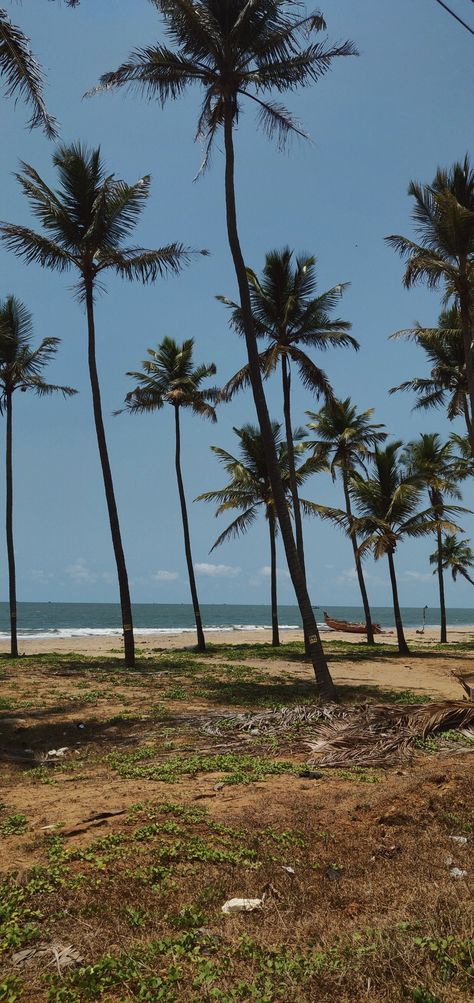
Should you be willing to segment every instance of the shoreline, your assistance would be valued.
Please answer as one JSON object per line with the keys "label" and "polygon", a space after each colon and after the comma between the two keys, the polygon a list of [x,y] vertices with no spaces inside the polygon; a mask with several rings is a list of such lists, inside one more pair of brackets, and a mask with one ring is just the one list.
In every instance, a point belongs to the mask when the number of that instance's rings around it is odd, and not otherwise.
{"label": "shoreline", "polygon": [[[122,654],[122,633],[111,633],[96,635],[83,635],[68,637],[36,637],[19,638],[18,642],[20,654],[62,654],[75,653],[92,657],[110,654]],[[148,631],[144,634],[139,628],[135,630],[135,641],[138,648],[145,654],[162,649],[192,649],[195,645],[195,635],[193,630],[152,633]],[[269,645],[271,636],[270,629],[264,628],[242,629],[214,628],[206,632],[209,644],[226,644],[236,646],[244,644],[256,644]],[[405,628],[406,641],[428,646],[439,643],[440,626],[426,627],[423,635],[417,633],[417,628]],[[356,644],[365,643],[365,636],[330,630],[320,632],[323,645],[329,641],[344,641]],[[459,642],[474,636],[474,624],[448,628],[448,645]],[[304,640],[301,628],[288,628],[281,631],[281,644]],[[377,635],[377,644],[397,644],[396,633]],[[6,655],[9,651],[9,637],[0,639],[0,655]],[[274,655],[278,656],[278,648]]]}

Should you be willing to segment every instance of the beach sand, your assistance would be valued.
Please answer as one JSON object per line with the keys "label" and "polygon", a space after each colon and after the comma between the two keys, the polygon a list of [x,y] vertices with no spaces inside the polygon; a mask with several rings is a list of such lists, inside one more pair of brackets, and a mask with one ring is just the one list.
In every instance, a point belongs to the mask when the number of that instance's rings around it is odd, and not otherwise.
{"label": "beach sand", "polygon": [[[122,652],[122,641],[119,634],[63,638],[41,638],[19,639],[19,650],[21,654],[74,653],[97,657]],[[136,645],[145,653],[154,649],[174,649],[193,648],[195,641],[193,632],[177,633],[141,634],[138,628],[135,632]],[[271,632],[265,628],[252,630],[214,630],[207,633],[206,639],[209,644],[241,645],[246,644],[270,644]],[[423,635],[419,635],[413,627],[405,629],[406,641],[413,641],[418,645],[428,646],[439,642],[439,627],[427,627]],[[322,642],[337,640],[359,644],[365,641],[364,635],[349,634],[332,630],[321,632]],[[448,629],[448,643],[460,642],[474,637],[474,625]],[[302,641],[303,637],[301,630],[286,629],[281,631],[280,637],[282,644],[294,641]],[[396,634],[378,635],[377,642],[382,644],[396,644]],[[0,654],[9,652],[9,639],[3,639],[0,643]]]}

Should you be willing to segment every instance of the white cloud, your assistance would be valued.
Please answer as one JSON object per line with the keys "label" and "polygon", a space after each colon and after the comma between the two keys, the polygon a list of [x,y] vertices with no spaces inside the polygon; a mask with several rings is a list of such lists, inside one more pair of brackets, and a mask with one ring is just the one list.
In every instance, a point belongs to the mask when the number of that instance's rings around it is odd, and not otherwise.
{"label": "white cloud", "polygon": [[91,569],[83,558],[79,558],[75,561],[66,567],[65,572],[73,583],[77,585],[93,585],[99,583],[104,583],[107,585],[113,585],[116,580],[116,576],[110,571],[98,572]]}
{"label": "white cloud", "polygon": [[212,577],[234,578],[239,575],[241,570],[240,567],[230,566],[222,564],[215,564],[203,562],[204,563],[196,563],[194,566],[197,573],[205,576]]}
{"label": "white cloud", "polygon": [[424,582],[432,581],[432,574],[420,572],[415,570],[408,570],[403,572],[401,576],[402,580],[417,582],[415,581]]}
{"label": "white cloud", "polygon": [[176,571],[170,571],[162,569],[151,575],[151,580],[158,583],[176,581],[179,577],[179,573]]}
{"label": "white cloud", "polygon": [[[355,568],[348,568],[341,571],[337,578],[337,583],[342,584],[354,584],[357,580],[357,573]],[[365,574],[365,578],[370,577]]]}
{"label": "white cloud", "polygon": [[[278,579],[290,579],[290,575],[288,571],[289,570],[277,568],[276,574]],[[259,570],[259,575],[264,578],[270,578],[271,574],[271,566],[264,566]]]}
{"label": "white cloud", "polygon": [[31,579],[38,585],[44,585],[48,584],[52,581],[54,577],[53,573],[45,571],[41,569],[32,569],[30,572]]}

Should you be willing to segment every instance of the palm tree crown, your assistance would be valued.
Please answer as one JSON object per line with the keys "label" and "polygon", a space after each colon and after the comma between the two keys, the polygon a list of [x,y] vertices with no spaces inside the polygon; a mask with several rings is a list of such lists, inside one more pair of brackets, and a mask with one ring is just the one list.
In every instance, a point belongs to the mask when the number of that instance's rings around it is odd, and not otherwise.
{"label": "palm tree crown", "polygon": [[4,9],[0,7],[0,77],[4,78],[7,97],[22,97],[32,110],[31,118],[28,123],[29,128],[41,127],[50,139],[56,137],[58,130],[56,120],[48,113],[43,96],[43,74],[40,66],[33,54],[30,47],[30,41],[20,28],[13,24]]}
{"label": "palm tree crown", "polygon": [[137,413],[161,409],[167,403],[180,407],[190,408],[194,413],[216,421],[214,404],[218,396],[217,388],[200,389],[203,381],[207,378],[216,374],[216,368],[214,364],[194,366],[193,357],[194,339],[186,339],[181,346],[172,339],[166,336],[156,350],[148,348],[148,358],[142,362],[142,371],[126,373],[137,381],[137,387],[128,393],[125,400],[125,409],[133,413]]}
{"label": "palm tree crown", "polygon": [[[214,544],[212,550],[225,541],[246,531],[257,518],[259,507],[263,507],[267,519],[271,516],[275,517],[275,507],[266,458],[260,430],[252,424],[247,424],[239,428],[234,428],[234,432],[238,436],[240,449],[237,457],[220,447],[212,446],[212,450],[223,464],[230,478],[229,484],[220,490],[204,492],[196,500],[213,501],[218,503],[216,516],[231,509],[240,508],[242,512],[218,538]],[[282,436],[282,427],[280,423],[272,421],[272,432],[288,504],[291,508],[291,495],[287,443]],[[298,465],[296,472],[299,486],[310,476],[322,468],[321,462],[310,458]],[[300,456],[307,450],[307,443],[302,441],[305,435],[304,429],[295,429],[295,452]],[[302,508],[312,514],[313,503],[301,499]]]}
{"label": "palm tree crown", "polygon": [[[275,250],[267,254],[261,281],[251,269],[247,269],[255,331],[258,338],[267,338],[269,346],[260,356],[263,373],[268,377],[284,359],[297,365],[300,378],[305,387],[318,395],[322,394],[330,400],[334,394],[326,375],[309,357],[303,348],[326,349],[330,346],[359,347],[358,342],[348,334],[351,324],[331,315],[347,287],[348,283],[341,283],[316,297],[316,258],[299,254],[293,264],[293,253],[288,247],[280,251]],[[222,391],[228,399],[250,381],[249,367],[245,366],[228,383]],[[242,309],[234,302],[221,296],[217,298],[232,310],[231,322],[238,334],[244,334],[245,324]]]}
{"label": "palm tree crown", "polygon": [[59,392],[66,397],[78,392],[73,388],[46,383],[42,377],[42,369],[53,359],[60,341],[57,337],[46,337],[36,349],[31,346],[31,340],[33,333],[33,323],[31,315],[25,305],[14,296],[8,296],[0,305],[0,412],[4,407],[6,395],[11,394],[16,390],[26,391],[30,389],[41,396]]}
{"label": "palm tree crown", "polygon": [[387,433],[383,432],[384,424],[372,423],[373,407],[359,413],[356,406],[352,403],[350,397],[343,400],[333,399],[316,413],[310,411],[306,412],[312,420],[308,424],[308,428],[319,436],[312,444],[317,454],[331,457],[330,469],[334,481],[338,469],[352,477],[359,469],[366,471],[365,461],[370,458],[375,447],[386,439]]}
{"label": "palm tree crown", "polygon": [[283,105],[263,98],[269,91],[286,92],[318,79],[328,71],[334,58],[357,54],[354,46],[348,41],[335,46],[314,40],[313,36],[326,28],[320,12],[303,17],[295,4],[284,0],[152,0],[165,21],[165,32],[174,47],[158,44],[135,50],[127,61],[115,71],[103,74],[97,91],[123,86],[137,90],[148,98],[157,98],[162,104],[181,95],[190,84],[200,84],[205,90],[196,136],[206,143],[206,164],[217,130],[224,124],[226,103],[231,100],[234,122],[238,119],[242,97],[249,98],[257,105],[260,123],[270,138],[275,134],[282,145],[291,131],[304,135],[302,128]]}
{"label": "palm tree crown", "polygon": [[7,223],[0,224],[0,232],[7,247],[28,263],[34,262],[61,272],[77,268],[81,274],[79,291],[82,296],[86,279],[95,283],[108,268],[127,280],[154,281],[160,274],[179,271],[183,263],[188,262],[190,251],[177,242],[156,250],[124,246],[124,241],[136,225],[150,194],[150,177],[146,176],[131,185],[108,174],[99,149],[89,150],[78,143],[59,147],[52,159],[58,173],[59,187],[53,192],[32,166],[22,162],[17,178],[21,188],[43,228],[40,234],[24,226]]}
{"label": "palm tree crown", "polygon": [[[461,540],[454,534],[447,534],[444,538],[442,552],[442,565],[444,570],[450,570],[454,581],[456,581],[458,573],[472,584],[474,584],[473,580],[470,576],[467,569],[474,568],[474,553],[468,542]],[[437,564],[438,558],[438,553],[436,552],[430,556],[430,564]]]}

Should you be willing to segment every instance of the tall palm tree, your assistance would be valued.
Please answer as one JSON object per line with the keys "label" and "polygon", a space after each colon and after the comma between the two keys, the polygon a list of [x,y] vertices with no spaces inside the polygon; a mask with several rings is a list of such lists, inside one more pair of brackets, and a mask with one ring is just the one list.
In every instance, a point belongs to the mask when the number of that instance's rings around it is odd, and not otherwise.
{"label": "tall palm tree", "polygon": [[[404,538],[415,538],[427,535],[435,531],[438,518],[432,507],[423,510],[419,508],[424,487],[419,478],[411,476],[400,461],[399,453],[402,443],[397,441],[388,444],[384,449],[375,446],[371,476],[351,478],[349,488],[357,515],[350,519],[344,511],[324,506],[317,506],[321,516],[332,521],[350,533],[355,532],[363,539],[358,548],[360,556],[371,549],[376,560],[385,555],[388,560],[399,654],[410,654],[404,634],[398,594],[394,555],[398,545]],[[440,520],[444,531],[453,531],[453,524],[446,520]],[[450,511],[449,507],[444,507],[445,514]]]}
{"label": "tall palm tree", "polygon": [[[251,269],[247,269],[256,338],[265,338],[270,344],[259,356],[263,374],[266,378],[280,366],[281,370],[286,438],[297,551],[301,567],[305,570],[302,524],[296,479],[291,412],[291,365],[295,364],[304,387],[318,396],[323,395],[327,401],[333,398],[332,388],[325,373],[308,356],[305,348],[327,349],[330,345],[359,347],[357,341],[348,334],[350,323],[330,316],[348,284],[342,283],[316,297],[316,258],[299,254],[293,266],[293,252],[287,247],[280,251],[275,250],[267,253],[261,281]],[[248,363],[223,388],[223,395],[229,400],[238,390],[250,383],[250,371]],[[244,316],[239,305],[223,297],[217,297],[232,310],[232,325],[240,334],[244,334]]]}
{"label": "tall palm tree", "polygon": [[[268,524],[270,548],[270,563],[272,646],[280,645],[278,621],[276,544],[277,524],[271,484],[260,429],[247,423],[241,428],[234,428],[240,446],[238,458],[220,447],[210,447],[223,463],[230,478],[229,482],[224,488],[203,493],[196,500],[218,502],[216,516],[233,509],[239,509],[240,513],[215,541],[211,551],[226,541],[246,532],[258,517],[258,512],[263,509]],[[292,503],[287,445],[281,434],[281,424],[272,421],[272,432],[289,509]],[[296,476],[298,485],[302,484],[306,478],[321,468],[322,463],[311,458],[296,466]],[[305,434],[303,429],[296,429],[294,451],[298,457],[307,449],[307,444],[301,441]],[[303,509],[312,511],[313,503],[302,499]]]}
{"label": "tall palm tree", "polygon": [[468,435],[472,435],[473,419],[470,408],[466,375],[464,351],[458,306],[453,305],[439,315],[438,328],[425,328],[418,324],[414,328],[396,332],[391,339],[405,338],[413,341],[423,349],[431,368],[430,375],[426,377],[416,377],[390,389],[390,394],[408,390],[412,391],[418,396],[414,409],[444,408],[450,421],[461,415],[464,419]]}
{"label": "tall palm tree", "polygon": [[[437,569],[439,589],[441,631],[440,636],[441,643],[447,643],[447,628],[442,554],[443,550],[443,516],[445,511],[444,496],[461,499],[461,493],[457,485],[457,464],[453,453],[454,447],[452,441],[442,442],[438,433],[421,433],[418,439],[408,444],[405,449],[402,458],[410,475],[418,479],[426,488],[433,513],[435,525],[434,531],[437,543]],[[451,506],[449,511],[466,512],[467,510],[459,506]]]}
{"label": "tall palm tree", "polygon": [[15,556],[13,530],[13,394],[18,390],[25,392],[30,390],[42,397],[59,391],[65,398],[78,392],[70,387],[48,384],[43,380],[42,371],[56,354],[59,338],[46,337],[36,349],[32,347],[33,324],[31,315],[24,304],[10,294],[4,301],[0,301],[0,413],[6,414],[6,530],[9,582],[9,596],[12,657],[18,657]]}
{"label": "tall palm tree", "polygon": [[[454,534],[446,534],[443,540],[442,549],[442,565],[444,570],[450,570],[452,575],[453,581],[456,581],[458,573],[474,586],[474,579],[470,577],[467,569],[474,568],[474,552],[466,541],[459,540]],[[430,563],[438,565],[438,549],[430,557]]]}
{"label": "tall palm tree", "polygon": [[[318,439],[312,443],[316,455],[330,460],[329,467],[334,482],[339,471],[342,482],[347,518],[352,521],[352,509],[350,491],[350,480],[360,473],[367,474],[366,464],[376,446],[387,438],[387,434],[381,430],[385,425],[371,422],[374,408],[360,413],[350,399],[341,400],[333,399],[316,413],[308,411],[308,416],[313,420],[308,423],[309,430],[317,432]],[[367,643],[371,645],[375,644],[370,608],[356,532],[352,532],[351,539],[358,581],[362,599],[367,631]]]}
{"label": "tall palm tree", "polygon": [[182,245],[175,243],[157,250],[124,246],[124,240],[134,228],[149,196],[150,179],[147,175],[131,185],[107,173],[99,149],[89,150],[79,144],[59,147],[53,159],[58,175],[59,184],[56,190],[51,189],[32,166],[22,162],[22,170],[17,176],[21,189],[31,205],[32,212],[40,219],[44,231],[39,233],[20,224],[0,223],[0,235],[7,248],[30,264],[36,263],[61,273],[75,271],[78,275],[77,291],[80,300],[86,304],[88,339],[88,358],[95,426],[120,590],[126,665],[134,666],[134,640],[129,586],[103,420],[100,389],[96,360],[96,335],[94,313],[94,296],[108,270],[127,280],[154,281],[158,276],[170,272],[177,273],[190,254]]}
{"label": "tall palm tree", "polygon": [[206,647],[193,564],[187,507],[181,468],[181,447],[180,408],[190,409],[194,414],[216,421],[215,404],[219,391],[215,388],[200,389],[202,382],[217,372],[214,364],[195,366],[193,358],[194,339],[186,339],[181,346],[167,336],[156,349],[147,349],[149,358],[142,362],[142,371],[126,373],[138,382],[138,386],[127,394],[125,401],[125,410],[132,414],[156,411],[168,404],[174,408],[175,432],[175,465],[182,519],[185,553],[197,634],[197,649],[204,653]]}
{"label": "tall palm tree", "polygon": [[31,118],[28,123],[29,128],[41,127],[49,138],[54,138],[58,132],[56,120],[48,113],[44,99],[43,90],[44,81],[42,69],[31,51],[29,38],[16,25],[12,23],[5,10],[0,7],[0,77],[4,77],[6,96],[15,98],[20,97],[32,108]]}
{"label": "tall palm tree", "polygon": [[320,13],[303,16],[299,6],[284,0],[152,0],[164,19],[164,29],[174,48],[159,43],[134,51],[126,63],[101,77],[101,90],[125,86],[164,103],[181,95],[191,85],[198,84],[205,90],[196,134],[205,141],[206,150],[203,167],[208,162],[215,137],[222,127],[224,133],[226,218],[228,239],[238,285],[240,303],[245,321],[245,336],[253,395],[289,569],[306,633],[310,640],[310,652],[318,686],[323,696],[329,700],[336,697],[297,552],[273,440],[271,424],[262,383],[246,268],[238,231],[235,189],[235,162],[234,131],[244,97],[253,102],[259,111],[259,123],[269,137],[276,136],[281,146],[292,132],[303,135],[301,127],[282,104],[265,98],[272,90],[280,94],[316,81],[328,71],[336,58],[356,54],[352,43],[345,42],[335,46],[315,40],[314,35],[326,28]]}
{"label": "tall palm tree", "polygon": [[[412,217],[420,242],[415,242],[400,235],[392,235],[386,239],[407,262],[403,283],[409,288],[419,281],[425,281],[431,289],[443,285],[446,301],[453,297],[459,310],[467,387],[471,422],[474,415],[474,364],[472,347],[473,337],[472,319],[474,315],[473,292],[474,246],[474,170],[467,155],[462,163],[456,163],[448,170],[439,168],[431,185],[424,185],[411,181],[407,192],[414,198]],[[474,428],[471,423],[470,435],[471,450],[474,458]]]}

